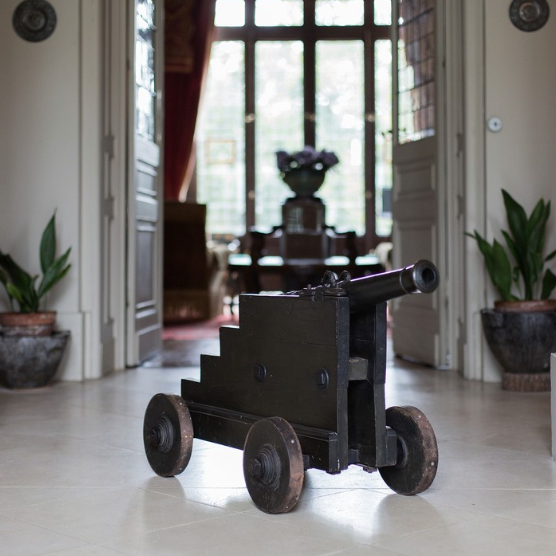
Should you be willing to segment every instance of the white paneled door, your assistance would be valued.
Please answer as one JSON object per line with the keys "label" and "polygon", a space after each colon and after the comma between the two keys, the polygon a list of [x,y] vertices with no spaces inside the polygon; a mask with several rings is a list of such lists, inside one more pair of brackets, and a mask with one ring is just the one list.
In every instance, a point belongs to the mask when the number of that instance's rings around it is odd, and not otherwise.
{"label": "white paneled door", "polygon": [[395,354],[438,367],[448,365],[450,356],[447,345],[448,323],[444,313],[444,303],[447,280],[445,253],[445,220],[442,216],[443,207],[444,183],[439,170],[440,137],[439,80],[441,68],[439,62],[439,38],[436,30],[439,19],[435,0],[420,2],[401,0],[393,3],[395,11],[394,18],[394,130],[393,169],[394,174],[393,193],[393,259],[396,267],[406,266],[419,259],[429,259],[437,265],[441,280],[439,288],[432,295],[409,295],[394,301],[391,305],[393,320],[393,347]]}
{"label": "white paneled door", "polygon": [[135,0],[131,34],[134,38],[130,67],[130,103],[132,107],[130,118],[133,127],[130,131],[130,169],[128,180],[127,271],[127,344],[126,363],[130,366],[136,365],[158,352],[161,346],[162,308],[161,212],[162,208],[161,144],[162,140],[161,93],[162,81],[162,3],[158,0]]}

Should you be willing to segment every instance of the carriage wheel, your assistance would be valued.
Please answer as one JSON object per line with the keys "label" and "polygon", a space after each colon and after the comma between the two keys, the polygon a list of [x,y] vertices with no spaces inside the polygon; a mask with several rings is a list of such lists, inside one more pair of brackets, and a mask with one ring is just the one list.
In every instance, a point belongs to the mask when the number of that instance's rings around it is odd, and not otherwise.
{"label": "carriage wheel", "polygon": [[244,476],[249,493],[256,506],[262,511],[273,514],[289,512],[297,503],[303,486],[304,474],[303,458],[300,443],[294,430],[287,421],[279,417],[258,420],[250,429],[245,442],[243,461]]}
{"label": "carriage wheel", "polygon": [[190,414],[186,404],[181,396],[172,394],[157,394],[150,401],[145,412],[143,433],[146,456],[153,470],[160,476],[169,477],[180,474],[185,468],[190,460],[194,433]]}
{"label": "carriage wheel", "polygon": [[398,451],[396,464],[392,466],[379,468],[379,472],[388,486],[397,493],[405,495],[412,495],[420,493],[429,488],[435,477],[438,464],[438,449],[435,435],[430,423],[424,414],[416,408],[411,406],[401,407],[394,406],[386,410],[386,425],[390,427],[396,432]]}

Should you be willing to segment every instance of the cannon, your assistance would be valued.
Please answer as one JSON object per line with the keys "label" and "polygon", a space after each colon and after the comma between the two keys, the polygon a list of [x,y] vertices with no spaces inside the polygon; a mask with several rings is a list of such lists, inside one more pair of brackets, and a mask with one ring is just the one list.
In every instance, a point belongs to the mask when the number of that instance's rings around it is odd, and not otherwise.
{"label": "cannon", "polygon": [[432,262],[420,260],[414,264],[398,270],[353,279],[344,271],[339,277],[330,271],[326,272],[320,285],[278,295],[242,294],[239,299],[239,326],[223,326],[220,330],[220,356],[201,355],[200,381],[181,380],[181,394],[157,394],[150,400],[145,413],[143,433],[147,458],[154,472],[167,478],[183,472],[191,457],[193,437],[243,450],[243,468],[247,489],[256,506],[266,513],[284,513],[295,507],[301,493],[306,469],[319,469],[335,475],[351,465],[359,465],[367,471],[378,471],[387,485],[398,494],[411,495],[423,492],[432,484],[437,471],[438,451],[434,432],[426,416],[415,407],[385,407],[387,324],[387,301],[407,294],[434,292],[438,284],[438,271]]}

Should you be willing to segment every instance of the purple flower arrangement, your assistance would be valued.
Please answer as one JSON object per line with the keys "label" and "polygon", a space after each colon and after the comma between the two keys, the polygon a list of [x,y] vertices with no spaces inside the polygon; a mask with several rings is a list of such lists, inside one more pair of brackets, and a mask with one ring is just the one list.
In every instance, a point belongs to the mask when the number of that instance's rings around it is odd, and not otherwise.
{"label": "purple flower arrangement", "polygon": [[311,146],[305,146],[301,151],[290,154],[284,151],[280,151],[276,152],[278,169],[284,174],[286,174],[293,170],[302,169],[310,169],[325,172],[339,162],[338,158],[333,152],[324,150],[317,151]]}

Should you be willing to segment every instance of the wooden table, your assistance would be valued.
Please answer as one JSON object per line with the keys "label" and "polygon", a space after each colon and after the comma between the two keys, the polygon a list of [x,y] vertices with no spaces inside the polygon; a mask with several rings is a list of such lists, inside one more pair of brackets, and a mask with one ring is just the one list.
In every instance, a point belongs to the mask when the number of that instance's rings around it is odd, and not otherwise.
{"label": "wooden table", "polygon": [[267,256],[260,258],[254,265],[249,254],[231,254],[228,260],[233,296],[241,292],[258,293],[263,290],[264,276],[274,275],[280,277],[281,291],[292,291],[301,289],[310,284],[314,286],[319,284],[326,270],[332,270],[338,275],[344,270],[348,270],[353,278],[383,272],[384,268],[375,255],[368,255],[356,257],[354,262],[350,262],[350,258],[343,256],[335,256],[324,259],[295,259],[285,260],[279,256]]}

